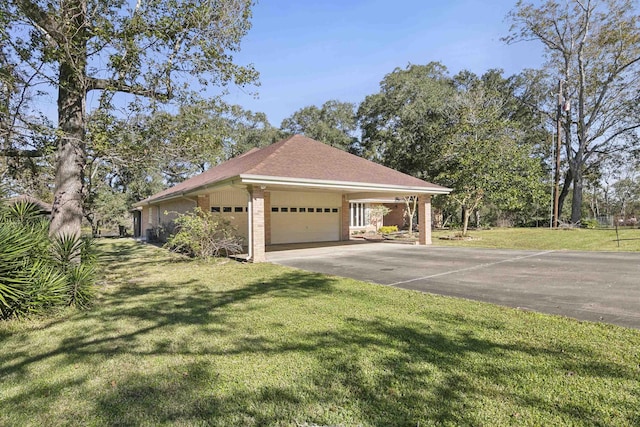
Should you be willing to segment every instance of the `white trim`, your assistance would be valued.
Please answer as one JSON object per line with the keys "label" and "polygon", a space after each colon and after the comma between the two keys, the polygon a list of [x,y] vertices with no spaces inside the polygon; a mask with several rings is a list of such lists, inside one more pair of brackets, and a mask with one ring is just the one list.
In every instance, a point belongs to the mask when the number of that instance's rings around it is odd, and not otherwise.
{"label": "white trim", "polygon": [[146,206],[164,201],[182,197],[187,198],[186,195],[195,195],[206,190],[228,186],[236,186],[239,184],[253,184],[283,186],[298,188],[310,188],[355,191],[374,193],[398,193],[411,195],[418,194],[448,194],[453,190],[445,187],[400,186],[381,184],[325,180],[319,180],[304,178],[298,178],[244,174],[240,174],[220,181],[201,185],[186,191],[180,191],[176,193],[170,193],[160,198],[148,201],[141,201],[133,204],[133,207]]}
{"label": "white trim", "polygon": [[284,185],[296,187],[313,187],[325,189],[356,190],[363,190],[373,192],[402,192],[424,194],[448,194],[453,190],[443,187],[429,187],[407,186],[401,186],[381,184],[339,181],[306,179],[302,178],[278,177],[246,174],[239,175],[242,183],[252,184],[273,185]]}
{"label": "white trim", "polygon": [[405,203],[404,200],[400,200],[387,198],[378,198],[380,199],[372,198],[367,198],[365,199],[349,199],[349,202],[358,203],[373,203],[392,204]]}

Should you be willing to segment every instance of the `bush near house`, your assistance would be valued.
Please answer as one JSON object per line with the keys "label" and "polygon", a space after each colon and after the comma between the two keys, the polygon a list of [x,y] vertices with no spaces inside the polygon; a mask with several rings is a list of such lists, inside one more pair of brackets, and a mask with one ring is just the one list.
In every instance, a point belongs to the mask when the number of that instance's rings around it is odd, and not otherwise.
{"label": "bush near house", "polygon": [[384,226],[380,227],[379,232],[382,234],[388,234],[396,232],[398,232],[398,227],[395,225],[391,226]]}
{"label": "bush near house", "polygon": [[183,253],[195,258],[207,259],[212,257],[225,256],[242,252],[242,238],[238,236],[237,230],[228,219],[218,215],[214,215],[199,208],[195,208],[193,212],[178,215],[174,222],[176,231],[167,240],[166,247],[175,252]]}

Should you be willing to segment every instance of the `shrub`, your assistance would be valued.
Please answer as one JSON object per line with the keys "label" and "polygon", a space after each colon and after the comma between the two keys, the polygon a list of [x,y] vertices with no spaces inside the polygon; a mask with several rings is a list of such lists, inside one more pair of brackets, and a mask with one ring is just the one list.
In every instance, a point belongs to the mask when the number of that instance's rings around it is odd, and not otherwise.
{"label": "shrub", "polygon": [[28,257],[31,246],[30,236],[24,233],[22,228],[17,224],[3,221],[0,227],[0,315],[4,318],[12,314],[15,309],[25,297],[25,289],[28,285],[30,281],[30,276],[28,267],[25,263]]}
{"label": "shrub", "polygon": [[175,233],[169,237],[165,246],[171,250],[177,252],[184,253],[190,256],[204,259],[242,252],[242,238],[238,236],[237,230],[227,218],[207,212],[203,212],[200,208],[195,208],[193,212],[178,215],[174,221],[175,225]]}
{"label": "shrub", "polygon": [[11,207],[0,207],[0,318],[21,317],[29,314],[42,313],[56,306],[68,305],[87,306],[93,295],[93,275],[92,260],[96,257],[91,254],[91,242],[67,237],[48,239],[48,221],[38,213],[39,209],[34,205],[19,203]]}
{"label": "shrub", "polygon": [[83,309],[89,307],[95,295],[95,287],[93,286],[95,275],[95,270],[93,264],[89,263],[82,263],[71,266],[66,273],[66,288],[64,294],[65,298],[64,303],[67,305]]}
{"label": "shrub", "polygon": [[96,256],[93,239],[74,236],[61,236],[53,238],[51,246],[51,259],[59,271],[63,273],[65,277],[64,304],[70,306],[75,306],[80,308],[84,308],[88,307],[95,294],[95,289],[93,285],[95,276],[94,264]]}
{"label": "shrub", "polygon": [[398,232],[398,227],[395,225],[391,226],[384,226],[380,227],[379,232],[382,234],[388,234],[396,232]]}
{"label": "shrub", "polygon": [[591,229],[595,229],[599,227],[599,222],[595,219],[583,219],[581,222],[581,226],[582,228]]}

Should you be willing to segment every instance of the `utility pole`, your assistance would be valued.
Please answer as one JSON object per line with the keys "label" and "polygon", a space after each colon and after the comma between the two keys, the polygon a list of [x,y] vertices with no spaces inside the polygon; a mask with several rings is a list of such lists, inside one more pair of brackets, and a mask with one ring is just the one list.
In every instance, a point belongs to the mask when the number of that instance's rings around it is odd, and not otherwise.
{"label": "utility pole", "polygon": [[563,83],[561,78],[558,83],[558,89],[557,120],[557,143],[555,153],[555,159],[556,163],[555,168],[554,200],[553,225],[554,228],[558,228],[559,222],[559,193],[560,171],[560,161],[561,139],[561,132],[562,128],[561,123],[561,114],[563,107],[562,89]]}

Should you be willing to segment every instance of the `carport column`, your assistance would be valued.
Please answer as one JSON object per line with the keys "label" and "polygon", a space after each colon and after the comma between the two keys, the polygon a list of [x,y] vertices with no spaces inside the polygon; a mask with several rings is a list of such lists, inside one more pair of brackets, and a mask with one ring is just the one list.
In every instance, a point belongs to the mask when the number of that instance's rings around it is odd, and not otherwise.
{"label": "carport column", "polygon": [[350,210],[349,201],[346,195],[342,195],[341,216],[341,240],[346,241],[350,240],[349,226],[350,224]]}
{"label": "carport column", "polygon": [[271,199],[269,191],[264,191],[264,205],[265,227],[265,244],[270,246],[271,242]]}
{"label": "carport column", "polygon": [[197,207],[198,207],[204,212],[202,213],[206,213],[210,211],[210,202],[209,195],[198,195],[197,200]]}
{"label": "carport column", "polygon": [[264,202],[264,189],[257,187],[251,187],[248,189],[251,200],[251,210],[248,215],[251,215],[251,228],[249,231],[251,234],[251,250],[250,252],[251,256],[250,261],[255,263],[266,261],[265,252],[265,225]]}
{"label": "carport column", "polygon": [[418,199],[418,207],[419,229],[419,245],[428,245],[432,244],[431,231],[431,195],[421,195]]}

